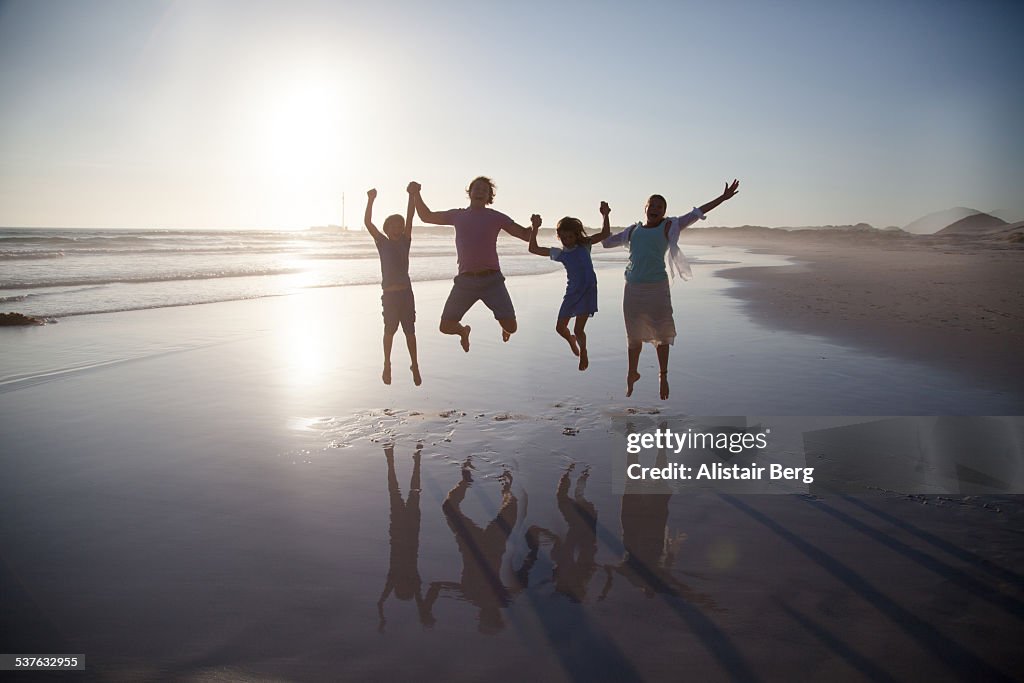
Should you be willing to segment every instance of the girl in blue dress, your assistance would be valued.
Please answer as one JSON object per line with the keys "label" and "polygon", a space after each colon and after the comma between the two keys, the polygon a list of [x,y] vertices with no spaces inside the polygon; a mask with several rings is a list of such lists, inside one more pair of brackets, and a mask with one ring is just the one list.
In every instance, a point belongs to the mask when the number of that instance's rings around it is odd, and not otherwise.
{"label": "girl in blue dress", "polygon": [[[563,248],[546,248],[537,246],[537,235],[541,223],[539,218],[534,221],[528,251],[562,263],[567,270],[567,286],[556,324],[556,332],[567,341],[574,355],[579,356],[579,371],[586,370],[589,364],[586,342],[585,328],[587,321],[597,310],[597,280],[590,254],[591,246],[602,241],[610,235],[609,215],[611,209],[606,202],[601,202],[600,211],[603,217],[602,232],[592,236],[587,235],[580,220],[572,217],[564,217],[557,224],[556,231]],[[575,318],[573,332],[569,330],[568,323],[571,318]]]}

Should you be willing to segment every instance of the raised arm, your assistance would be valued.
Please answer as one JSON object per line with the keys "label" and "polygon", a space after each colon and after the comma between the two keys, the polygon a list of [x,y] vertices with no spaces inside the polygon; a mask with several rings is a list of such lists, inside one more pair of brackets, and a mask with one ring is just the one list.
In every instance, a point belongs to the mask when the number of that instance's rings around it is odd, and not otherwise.
{"label": "raised arm", "polygon": [[[520,226],[512,221],[511,223],[501,228],[507,233],[524,241],[530,241],[531,229]],[[539,221],[541,216],[534,214],[531,217],[531,223],[533,223],[535,219]]]}
{"label": "raised arm", "polygon": [[550,249],[538,246],[537,241],[536,242],[539,229],[542,223],[540,215],[533,215],[531,218],[532,229],[530,230],[529,247],[529,252],[541,256],[550,257]]}
{"label": "raised arm", "polygon": [[367,193],[367,203],[364,215],[364,225],[375,240],[381,239],[382,235],[372,222],[372,212],[373,204],[377,195],[376,189],[370,189]]}
{"label": "raised arm", "polygon": [[592,245],[603,242],[605,240],[610,236],[610,222],[609,218],[610,212],[610,207],[606,202],[602,201],[599,209],[603,217],[602,229],[599,233],[589,236],[589,243]]}
{"label": "raised arm", "polygon": [[718,206],[726,200],[730,199],[738,193],[738,189],[739,183],[735,178],[731,184],[726,183],[723,194],[698,208],[705,214]]}
{"label": "raised arm", "polygon": [[461,588],[461,584],[454,582],[436,581],[431,583],[422,605],[421,609],[433,619],[431,612],[434,604],[438,598],[442,589],[457,590]]}
{"label": "raised arm", "polygon": [[619,232],[606,238],[601,243],[602,248],[611,248],[620,247],[629,243],[629,239],[631,232],[637,225],[632,225],[625,228]]}
{"label": "raised arm", "polygon": [[378,631],[383,632],[386,622],[384,611],[384,603],[392,591],[393,587],[393,583],[389,575],[385,588],[380,597],[377,604],[379,621],[378,624]]}
{"label": "raised arm", "polygon": [[414,181],[409,183],[407,190],[409,195],[406,218],[406,229],[408,237],[411,241],[412,234],[413,220],[415,215],[416,205],[416,198],[419,194],[420,184]]}
{"label": "raised arm", "polygon": [[415,185],[415,190],[410,190],[411,194],[415,194],[415,202],[416,210],[421,220],[425,223],[436,225],[451,225],[444,220],[442,213],[431,211],[426,205],[422,198],[420,190],[421,188],[420,184],[414,181],[409,184],[409,189]]}

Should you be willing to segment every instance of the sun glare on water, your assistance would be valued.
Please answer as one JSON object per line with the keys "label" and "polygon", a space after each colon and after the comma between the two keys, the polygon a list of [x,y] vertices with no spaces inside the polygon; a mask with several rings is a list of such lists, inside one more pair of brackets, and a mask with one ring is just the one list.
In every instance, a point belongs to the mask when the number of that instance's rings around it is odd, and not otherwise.
{"label": "sun glare on water", "polygon": [[276,322],[275,331],[279,353],[279,366],[288,386],[294,390],[301,392],[307,392],[322,382],[324,374],[337,354],[337,349],[329,349],[324,327],[318,316],[319,310],[305,298],[300,296],[288,297],[287,305],[282,309],[286,316]]}

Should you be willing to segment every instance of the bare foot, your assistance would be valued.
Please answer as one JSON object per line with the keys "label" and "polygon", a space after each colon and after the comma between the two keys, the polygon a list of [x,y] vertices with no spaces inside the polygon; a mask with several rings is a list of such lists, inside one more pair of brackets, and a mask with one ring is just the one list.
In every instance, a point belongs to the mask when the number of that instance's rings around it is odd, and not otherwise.
{"label": "bare foot", "polygon": [[575,356],[580,356],[580,349],[575,335],[570,335],[567,340],[572,351]]}
{"label": "bare foot", "polygon": [[392,380],[391,375],[391,367],[390,363],[385,363],[382,374],[382,380],[385,385],[390,385]]}
{"label": "bare foot", "polygon": [[663,371],[660,375],[660,396],[661,400],[666,400],[669,396],[669,385],[667,379],[667,373]]}
{"label": "bare foot", "polygon": [[635,372],[628,375],[627,378],[627,389],[626,396],[629,397],[632,395],[634,385],[636,381],[640,379],[640,374]]}
{"label": "bare foot", "polygon": [[412,364],[410,368],[412,372],[414,383],[416,386],[420,386],[422,382],[420,372],[417,364]]}
{"label": "bare foot", "polygon": [[588,352],[584,344],[580,349],[579,358],[580,356],[579,365],[579,370],[584,371],[588,368],[589,364]]}
{"label": "bare foot", "polygon": [[502,329],[502,338],[503,342],[508,342],[512,334],[503,328]]}
{"label": "bare foot", "polygon": [[460,334],[460,342],[462,347],[464,351],[468,353],[470,349],[469,337],[471,329],[469,325],[464,325],[462,331]]}

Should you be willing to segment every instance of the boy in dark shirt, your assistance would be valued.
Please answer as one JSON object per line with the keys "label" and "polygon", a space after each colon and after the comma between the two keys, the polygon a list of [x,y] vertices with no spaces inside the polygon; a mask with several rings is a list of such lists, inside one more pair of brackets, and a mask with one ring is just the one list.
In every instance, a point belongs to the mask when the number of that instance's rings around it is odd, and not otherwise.
{"label": "boy in dark shirt", "polygon": [[373,203],[377,193],[374,188],[367,192],[368,199],[364,217],[364,224],[373,238],[380,257],[382,277],[382,300],[384,324],[383,346],[384,354],[383,383],[391,385],[391,354],[393,339],[399,325],[403,328],[411,361],[411,369],[415,385],[419,386],[422,380],[419,372],[415,331],[415,303],[409,275],[409,256],[412,222],[415,206],[413,183],[410,183],[407,216],[404,222],[402,216],[395,214],[388,217],[383,224],[383,235],[373,224],[371,219]]}

